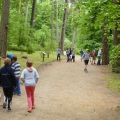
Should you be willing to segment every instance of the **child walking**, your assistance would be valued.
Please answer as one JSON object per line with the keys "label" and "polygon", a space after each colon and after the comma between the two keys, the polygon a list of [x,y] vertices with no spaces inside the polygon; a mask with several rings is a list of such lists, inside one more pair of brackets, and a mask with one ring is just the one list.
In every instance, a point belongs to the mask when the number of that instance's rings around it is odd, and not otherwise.
{"label": "child walking", "polygon": [[[85,50],[87,51],[83,54],[82,59],[84,59],[85,66],[84,71],[84,72],[88,72],[87,67],[90,57],[91,57],[88,51],[88,49]],[[91,60],[90,59],[90,61],[91,61]]]}
{"label": "child walking", "polygon": [[26,93],[27,95],[28,109],[27,111],[30,112],[33,110],[31,109],[35,109],[35,102],[34,93],[36,84],[39,78],[39,76],[37,71],[33,66],[32,68],[33,62],[29,60],[26,62],[27,69],[26,67],[22,72],[21,76],[21,80],[22,80],[25,86]]}
{"label": "child walking", "polygon": [[5,100],[3,104],[3,108],[7,109],[6,108],[7,102],[8,100],[8,111],[11,111],[11,105],[13,93],[13,87],[16,88],[16,78],[14,72],[15,71],[11,68],[10,63],[11,65],[11,59],[10,58],[6,58],[4,61],[4,65],[5,63],[4,68],[3,66],[0,70],[0,83],[3,89],[4,94],[5,98]]}
{"label": "child walking", "polygon": [[71,52],[72,58],[71,62],[73,60],[74,63],[75,61],[75,52],[73,47],[72,50],[72,54]]}
{"label": "child walking", "polygon": [[92,58],[91,65],[96,64],[95,62],[96,60],[96,54],[95,50],[93,50],[91,56]]}
{"label": "child walking", "polygon": [[66,54],[67,58],[67,62],[69,62],[69,56],[70,52],[68,48],[67,47]]}
{"label": "child walking", "polygon": [[20,72],[21,68],[20,63],[17,62],[17,56],[13,56],[12,59],[12,65],[10,66],[14,69],[15,77],[16,75],[17,88],[15,89],[14,87],[13,92],[14,96],[16,94],[20,96],[21,95],[20,82]]}

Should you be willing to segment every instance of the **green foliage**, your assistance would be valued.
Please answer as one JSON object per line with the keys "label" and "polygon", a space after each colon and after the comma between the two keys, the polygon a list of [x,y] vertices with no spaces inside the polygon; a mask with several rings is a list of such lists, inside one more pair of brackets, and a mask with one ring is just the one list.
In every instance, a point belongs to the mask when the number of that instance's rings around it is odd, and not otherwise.
{"label": "green foliage", "polygon": [[25,52],[27,51],[27,48],[25,46],[21,45],[22,46],[13,45],[9,45],[8,48],[8,50],[12,50]]}
{"label": "green foliage", "polygon": [[44,25],[42,25],[42,28],[36,31],[35,30],[34,36],[35,40],[40,46],[44,48],[46,46],[47,42],[51,41],[50,40],[50,32],[51,32],[48,26]]}
{"label": "green foliage", "polygon": [[67,39],[65,39],[64,46],[65,51],[66,49],[71,47],[71,42]]}
{"label": "green foliage", "polygon": [[29,45],[27,49],[27,53],[30,54],[34,53],[34,49],[33,49],[32,45]]}
{"label": "green foliage", "polygon": [[[41,57],[40,56],[40,51],[35,52],[31,54],[27,54],[27,52],[23,52],[21,55],[21,52],[17,51],[7,51],[8,53],[11,52],[15,55],[17,56],[18,60],[18,61],[21,65],[21,72],[25,67],[26,69],[26,62],[27,60],[22,58],[22,56],[27,56],[28,58],[29,59],[33,61],[33,65],[35,68],[39,68],[40,65],[43,64],[43,61]],[[47,56],[44,60],[44,63],[48,63],[53,61],[56,60],[56,52],[51,52],[50,50],[50,55],[48,59]],[[2,62],[2,67],[4,65],[3,62],[4,64],[3,60],[4,60],[3,58],[1,64]]]}
{"label": "green foliage", "polygon": [[[62,27],[62,20],[64,11],[64,7],[66,7],[68,11],[68,12],[66,20],[66,25],[65,38],[64,49],[69,48],[71,45],[74,29],[77,29],[77,35],[75,41],[75,45],[76,53],[78,53],[81,48],[85,49],[87,48],[91,50],[95,48],[103,47],[102,46],[102,41],[103,29],[103,25],[106,31],[106,37],[108,38],[108,42],[110,51],[110,57],[111,65],[113,66],[116,65],[118,58],[119,53],[117,52],[119,47],[117,48],[113,46],[113,28],[114,30],[116,23],[118,26],[118,31],[120,28],[119,20],[115,19],[119,16],[120,12],[120,6],[118,5],[113,4],[112,0],[81,0],[78,2],[71,3],[72,7],[68,7],[68,5],[65,5],[63,1],[58,1],[58,30],[59,36],[58,40],[60,40],[61,31]],[[57,18],[56,9],[57,11],[56,5],[56,1],[46,0],[41,0],[37,1],[35,16],[34,23],[34,27],[32,30],[30,27],[31,14],[32,10],[32,5],[33,1],[31,0],[26,0],[22,1],[21,7],[19,6],[18,1],[13,0],[11,1],[10,14],[9,25],[8,44],[8,48],[9,50],[13,50],[28,51],[28,53],[32,53],[36,50],[55,51],[58,46],[58,44],[56,40],[56,16]],[[54,24],[54,39],[52,42],[51,39],[51,24]],[[28,12],[28,16],[27,23],[25,23],[26,4],[29,4]],[[118,56],[116,57],[111,57],[112,56],[114,56],[114,50],[116,52],[115,56]],[[52,5],[54,5],[54,10],[52,9]],[[51,17],[54,12],[54,18]],[[31,42],[32,46],[28,47]],[[120,37],[119,34],[118,37]],[[0,3],[2,2],[1,0]],[[111,30],[112,32],[109,31]]]}
{"label": "green foliage", "polygon": [[120,62],[120,44],[112,46],[112,48],[110,52],[110,62],[113,72],[120,72],[120,66],[119,68]]}

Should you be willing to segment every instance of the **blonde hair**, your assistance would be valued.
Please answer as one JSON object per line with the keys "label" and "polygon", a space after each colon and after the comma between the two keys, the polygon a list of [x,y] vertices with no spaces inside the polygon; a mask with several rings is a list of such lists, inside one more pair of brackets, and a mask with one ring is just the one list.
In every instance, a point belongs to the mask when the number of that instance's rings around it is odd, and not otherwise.
{"label": "blonde hair", "polygon": [[6,65],[10,65],[11,63],[11,59],[9,58],[5,58],[4,63]]}

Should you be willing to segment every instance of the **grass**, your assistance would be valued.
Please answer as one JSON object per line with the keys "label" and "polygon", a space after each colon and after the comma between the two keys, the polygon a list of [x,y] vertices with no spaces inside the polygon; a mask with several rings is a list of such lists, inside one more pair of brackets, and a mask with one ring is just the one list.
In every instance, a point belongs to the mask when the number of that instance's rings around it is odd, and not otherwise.
{"label": "grass", "polygon": [[[22,58],[22,56],[27,56],[27,58],[33,61],[33,65],[36,69],[37,68],[42,64],[48,63],[56,60],[56,52],[52,52],[49,54],[49,58],[48,59],[46,54],[44,60],[44,61],[43,63],[43,58],[41,57],[41,53],[42,52],[38,51],[32,54],[28,54],[25,52],[22,53],[18,51],[8,51],[7,53],[11,52],[12,53],[17,56],[18,60],[17,60],[21,65],[21,72],[25,67],[26,69],[26,63],[27,59]],[[3,62],[4,59],[2,59],[1,62],[1,67],[4,65]],[[61,58],[63,59],[66,57],[63,55],[61,55]]]}
{"label": "grass", "polygon": [[111,73],[107,78],[108,83],[107,87],[113,91],[117,93],[120,93],[120,74],[115,73]]}
{"label": "grass", "polygon": [[[109,68],[107,69],[108,75],[107,73],[106,79],[108,83],[107,84],[107,88],[116,93],[120,93],[120,74],[118,73],[111,72],[113,71]],[[117,106],[116,109],[118,111],[120,111],[120,106]]]}

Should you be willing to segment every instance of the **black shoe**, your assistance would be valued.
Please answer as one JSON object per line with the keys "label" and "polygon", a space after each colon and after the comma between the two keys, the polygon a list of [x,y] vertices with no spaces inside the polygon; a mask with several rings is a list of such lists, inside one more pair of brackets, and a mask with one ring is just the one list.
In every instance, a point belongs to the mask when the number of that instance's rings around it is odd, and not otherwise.
{"label": "black shoe", "polygon": [[12,108],[8,107],[8,111],[11,111],[11,109]]}

